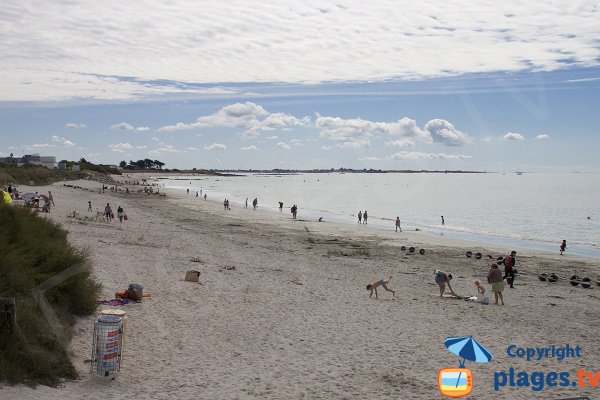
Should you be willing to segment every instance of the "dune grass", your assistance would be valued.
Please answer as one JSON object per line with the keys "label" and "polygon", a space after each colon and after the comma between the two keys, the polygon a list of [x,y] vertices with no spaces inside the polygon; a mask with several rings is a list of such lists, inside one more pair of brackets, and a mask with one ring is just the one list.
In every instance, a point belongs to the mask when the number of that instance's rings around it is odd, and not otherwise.
{"label": "dune grass", "polygon": [[76,371],[33,296],[32,289],[53,277],[75,265],[82,265],[81,272],[58,283],[45,291],[45,297],[58,318],[68,337],[76,316],[92,315],[96,308],[96,301],[100,286],[91,279],[86,265],[86,256],[72,248],[66,240],[67,232],[54,223],[27,209],[0,204],[0,297],[14,297],[16,301],[17,326],[11,331],[4,329],[0,330],[0,380],[14,385],[14,383],[56,385],[63,379],[72,379],[77,377]]}

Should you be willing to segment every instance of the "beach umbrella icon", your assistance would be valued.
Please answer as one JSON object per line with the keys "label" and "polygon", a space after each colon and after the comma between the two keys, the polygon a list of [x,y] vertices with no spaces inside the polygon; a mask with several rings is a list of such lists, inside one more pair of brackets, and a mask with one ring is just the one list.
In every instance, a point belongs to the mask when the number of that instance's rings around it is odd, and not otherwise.
{"label": "beach umbrella icon", "polygon": [[478,342],[471,336],[466,336],[462,337],[447,337],[444,342],[446,348],[451,352],[457,355],[463,359],[459,366],[462,368],[464,367],[464,362],[468,360],[473,362],[486,363],[492,360],[493,356],[491,352]]}
{"label": "beach umbrella icon", "polygon": [[449,337],[445,339],[444,343],[447,349],[461,358],[459,368],[446,368],[439,371],[438,376],[438,383],[441,393],[450,397],[460,397],[465,396],[471,393],[473,383],[472,372],[464,367],[465,360],[482,363],[490,362],[493,357],[492,353],[488,350],[471,336],[465,336],[463,337]]}

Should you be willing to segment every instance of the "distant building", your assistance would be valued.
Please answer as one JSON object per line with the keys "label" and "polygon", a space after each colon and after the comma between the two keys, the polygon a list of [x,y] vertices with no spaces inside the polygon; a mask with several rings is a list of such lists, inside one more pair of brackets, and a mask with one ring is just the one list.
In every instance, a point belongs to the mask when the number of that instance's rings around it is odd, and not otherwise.
{"label": "distant building", "polygon": [[22,157],[8,157],[0,158],[0,163],[4,163],[13,165],[22,166],[28,164],[37,165],[52,169],[57,167],[56,156],[41,156],[38,154],[33,154],[31,155],[25,155]]}

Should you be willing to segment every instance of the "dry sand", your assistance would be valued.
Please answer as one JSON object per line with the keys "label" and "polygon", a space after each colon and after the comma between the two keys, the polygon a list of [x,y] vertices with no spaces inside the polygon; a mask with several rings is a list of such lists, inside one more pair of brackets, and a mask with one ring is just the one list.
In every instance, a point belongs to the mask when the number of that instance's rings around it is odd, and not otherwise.
{"label": "dry sand", "polygon": [[[109,192],[98,194],[99,183],[84,181],[74,183],[94,190],[55,186],[31,188],[42,193],[52,189],[57,207],[47,216],[67,228],[72,245],[89,251],[94,276],[103,286],[102,296],[107,299],[134,282],[153,294],[151,300],[120,307],[129,313],[123,368],[113,382],[90,375],[89,365],[94,317],[79,320],[71,345],[71,356],[82,378],[55,388],[0,387],[0,399],[442,399],[437,387],[437,369],[458,366],[458,357],[446,350],[443,344],[445,337],[472,335],[495,355],[490,364],[467,363],[474,373],[475,385],[471,399],[508,398],[551,398],[599,393],[600,389],[547,388],[537,393],[528,388],[493,389],[493,373],[513,367],[520,371],[576,371],[581,367],[600,371],[600,342],[598,334],[600,287],[584,289],[563,282],[551,285],[537,280],[536,269],[568,275],[576,268],[582,276],[597,278],[597,260],[517,249],[518,270],[524,273],[516,279],[516,290],[505,289],[505,306],[485,305],[438,297],[432,271],[437,268],[454,273],[453,286],[458,293],[476,295],[473,280],[479,278],[484,284],[490,261],[464,257],[467,250],[498,256],[510,250],[416,233],[377,232],[367,227],[301,220],[292,221],[290,213],[277,214],[238,208],[225,212],[221,203],[170,192],[166,197],[133,194],[127,198]],[[507,357],[506,348],[513,343],[523,347],[571,344],[582,346],[582,358],[533,362]],[[114,207],[122,205],[130,217],[126,223],[85,222],[65,217],[74,210],[85,216],[89,199],[98,210],[108,202]],[[366,284],[391,275],[396,297],[380,289],[379,299],[369,298]],[[183,281],[185,270],[200,269],[202,285]],[[416,246],[417,252],[400,251],[401,246]]]}

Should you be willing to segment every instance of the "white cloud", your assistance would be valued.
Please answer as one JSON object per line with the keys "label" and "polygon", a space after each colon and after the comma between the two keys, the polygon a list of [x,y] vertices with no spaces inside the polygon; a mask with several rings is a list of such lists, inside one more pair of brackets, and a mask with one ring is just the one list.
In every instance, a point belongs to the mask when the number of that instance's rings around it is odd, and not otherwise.
{"label": "white cloud", "polygon": [[[230,88],[195,86],[186,82],[218,83],[223,82],[303,82],[378,81],[394,79],[411,79],[496,71],[550,71],[564,68],[597,66],[600,58],[598,12],[594,2],[566,3],[562,0],[548,0],[544,2],[498,2],[436,1],[425,6],[419,2],[398,3],[394,0],[381,0],[374,2],[324,0],[303,2],[231,1],[206,0],[199,8],[195,2],[168,2],[141,0],[108,7],[103,2],[89,3],[84,7],[58,7],[52,2],[36,2],[33,12],[29,2],[14,2],[1,8],[2,38],[0,80],[3,84],[0,101],[62,100],[68,98],[94,98],[118,100],[184,93],[231,93]],[[165,41],[165,25],[170,29]],[[253,90],[243,86],[243,93]]]}
{"label": "white cloud", "polygon": [[540,140],[544,140],[549,138],[549,135],[547,134],[540,134],[536,136],[536,139]]}
{"label": "white cloud", "polygon": [[116,124],[115,124],[110,127],[111,130],[123,130],[130,131],[135,129],[133,126],[128,123],[124,122]]}
{"label": "white cloud", "polygon": [[279,139],[278,138],[278,136],[274,135],[275,136],[269,136],[264,139],[273,140]]}
{"label": "white cloud", "polygon": [[360,158],[359,161],[380,161],[380,159],[378,157],[374,156],[366,156],[368,157]]}
{"label": "white cloud", "polygon": [[156,151],[162,154],[163,153],[179,153],[182,151],[177,149],[172,145],[164,144],[165,143],[161,143],[159,144],[162,146],[157,149],[156,149],[152,151]]}
{"label": "white cloud", "polygon": [[194,151],[198,150],[198,148],[194,147],[187,147],[186,150],[190,151]]}
{"label": "white cloud", "polygon": [[58,136],[56,135],[52,135],[52,141],[54,142],[58,142],[62,143],[65,147],[71,147],[76,145],[76,144],[69,140],[63,137]]}
{"label": "white cloud", "polygon": [[241,150],[258,150],[257,146],[253,145],[249,145],[251,146],[243,147],[242,146]]}
{"label": "white cloud", "polygon": [[34,144],[29,147],[36,148],[50,148],[57,147],[57,145],[45,143],[41,144]]}
{"label": "white cloud", "polygon": [[360,118],[350,119],[345,119],[338,117],[328,117],[317,114],[315,126],[320,129],[319,136],[336,142],[353,142],[342,147],[355,147],[357,140],[365,144],[371,136],[386,135],[394,137],[403,137],[408,139],[398,139],[387,142],[388,145],[403,147],[413,146],[415,142],[410,139],[417,139],[427,143],[439,143],[449,146],[459,146],[473,142],[471,138],[466,134],[457,130],[452,123],[442,119],[435,119],[428,121],[423,129],[419,128],[415,120],[405,117],[395,122],[380,122],[365,120]]}
{"label": "white cloud", "polygon": [[88,126],[82,123],[67,123],[65,126],[66,129],[82,129],[87,127]]}
{"label": "white cloud", "polygon": [[503,139],[506,140],[516,141],[520,141],[524,140],[524,138],[521,134],[517,133],[509,132],[503,136]]}
{"label": "white cloud", "polygon": [[408,139],[400,139],[402,140],[398,140],[390,141],[386,143],[388,146],[403,147],[411,147],[415,146],[415,144],[412,140]]}
{"label": "white cloud", "polygon": [[151,140],[152,141],[158,141],[156,142],[160,141],[160,139],[156,137],[152,137]]}
{"label": "white cloud", "polygon": [[271,113],[267,111],[261,106],[251,102],[237,103],[225,106],[220,109],[215,113],[210,115],[200,117],[194,122],[188,124],[180,122],[174,125],[164,126],[157,130],[161,132],[169,132],[211,127],[218,127],[239,128],[244,129],[243,137],[250,138],[258,136],[261,131],[268,131],[279,129],[287,128],[291,126],[304,126],[310,123],[310,117],[298,118],[292,115],[281,113]]}
{"label": "white cloud", "polygon": [[289,142],[293,145],[297,146],[301,146],[303,142],[301,141],[303,140],[297,139],[293,139]]}
{"label": "white cloud", "polygon": [[223,144],[218,143],[214,143],[203,147],[207,150],[223,150],[227,148],[227,146]]}
{"label": "white cloud", "polygon": [[144,132],[149,130],[151,128],[145,126],[135,127],[130,124],[126,122],[122,122],[122,123],[115,124],[110,127],[110,130],[120,130],[129,131]]}
{"label": "white cloud", "polygon": [[135,147],[137,149],[144,149],[148,147],[144,145],[140,145]]}
{"label": "white cloud", "polygon": [[278,142],[277,145],[278,146],[281,148],[288,150],[292,147],[284,142]]}
{"label": "white cloud", "polygon": [[471,138],[466,134],[457,130],[450,122],[442,119],[434,119],[427,122],[424,128],[425,131],[429,132],[433,141],[434,142],[443,144],[447,146],[461,146],[472,142]]}
{"label": "white cloud", "polygon": [[387,157],[387,159],[402,160],[420,160],[427,159],[431,160],[435,159],[450,160],[458,160],[469,159],[473,156],[466,155],[454,154],[436,153],[414,152],[409,152],[403,151],[391,155]]}
{"label": "white cloud", "polygon": [[346,141],[336,144],[335,147],[340,148],[346,148],[355,149],[364,148],[368,148],[372,145],[368,139],[353,139],[351,140]]}
{"label": "white cloud", "polygon": [[112,144],[108,146],[113,152],[118,152],[125,153],[125,152],[130,150],[134,148],[133,147],[130,143],[118,143],[116,144]]}

